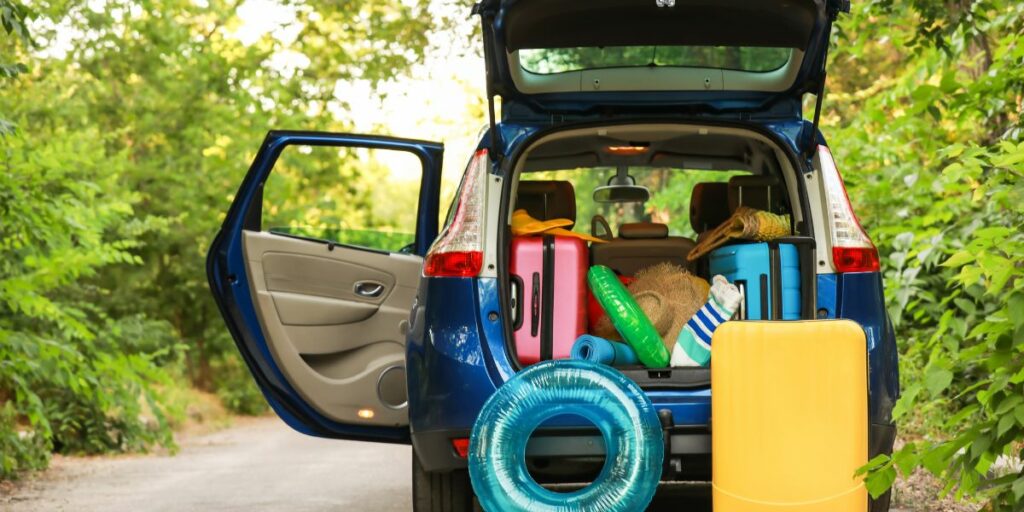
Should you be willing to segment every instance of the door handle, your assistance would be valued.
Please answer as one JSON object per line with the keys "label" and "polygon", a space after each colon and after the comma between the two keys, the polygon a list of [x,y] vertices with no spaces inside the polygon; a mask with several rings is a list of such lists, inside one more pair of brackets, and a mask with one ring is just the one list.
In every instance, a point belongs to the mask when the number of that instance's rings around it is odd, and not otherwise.
{"label": "door handle", "polygon": [[354,293],[359,296],[369,298],[376,298],[381,296],[385,288],[383,284],[372,281],[359,281],[354,284]]}

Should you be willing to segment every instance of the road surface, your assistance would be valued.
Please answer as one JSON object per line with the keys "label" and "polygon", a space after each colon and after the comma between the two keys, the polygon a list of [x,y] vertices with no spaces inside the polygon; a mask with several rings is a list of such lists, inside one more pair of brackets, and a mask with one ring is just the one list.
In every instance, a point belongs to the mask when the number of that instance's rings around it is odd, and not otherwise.
{"label": "road surface", "polygon": [[[7,512],[67,511],[84,512],[189,511],[282,511],[295,512],[318,511],[366,511],[383,512],[411,510],[411,450],[410,446],[317,439],[294,432],[275,417],[239,420],[236,426],[211,434],[183,439],[178,455],[135,455],[111,457],[55,457],[48,471],[18,483],[13,491],[0,487],[0,510]],[[706,499],[682,498],[684,503],[695,505],[692,512],[703,512],[709,508],[700,506]],[[678,510],[681,497],[675,496],[666,500],[670,510]]]}
{"label": "road surface", "polygon": [[[0,510],[5,512],[72,511],[80,512],[191,511],[333,511],[411,511],[410,450],[409,446],[317,439],[293,432],[275,417],[236,420],[236,426],[211,434],[185,437],[178,455],[135,455],[111,457],[55,457],[50,470],[13,485],[0,484]],[[891,512],[966,512],[978,507],[933,500],[938,486],[931,478],[899,482],[901,498]],[[711,509],[707,496],[699,494],[691,496],[660,496],[654,509],[699,512]]]}
{"label": "road surface", "polygon": [[174,456],[149,455],[93,458],[56,458],[51,469],[39,477],[20,483],[0,497],[0,510],[15,512],[60,511],[97,511],[110,512],[211,510],[216,511],[411,511],[410,448],[406,446],[316,439],[291,431],[277,417],[241,421],[238,426],[212,434],[184,440],[179,453]]}

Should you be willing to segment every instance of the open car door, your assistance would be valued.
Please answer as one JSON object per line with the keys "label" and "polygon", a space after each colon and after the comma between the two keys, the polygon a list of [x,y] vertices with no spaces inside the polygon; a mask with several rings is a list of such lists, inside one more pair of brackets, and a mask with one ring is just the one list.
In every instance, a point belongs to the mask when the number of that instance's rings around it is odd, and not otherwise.
{"label": "open car door", "polygon": [[211,289],[238,348],[270,405],[285,422],[300,432],[322,437],[404,443],[409,440],[405,367],[405,340],[409,316],[421,275],[422,257],[437,234],[439,190],[443,147],[437,143],[383,137],[311,132],[269,132],[244,180],[209,251],[206,268]]}

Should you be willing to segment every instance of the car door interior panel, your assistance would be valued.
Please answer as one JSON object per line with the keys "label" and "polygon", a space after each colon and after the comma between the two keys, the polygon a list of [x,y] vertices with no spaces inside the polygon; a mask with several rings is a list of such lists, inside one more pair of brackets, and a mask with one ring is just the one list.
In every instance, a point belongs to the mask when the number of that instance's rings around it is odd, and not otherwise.
{"label": "car door interior panel", "polygon": [[365,320],[377,312],[379,308],[375,305],[352,301],[287,292],[270,291],[278,314],[283,324],[291,326],[320,326],[348,324]]}
{"label": "car door interior panel", "polygon": [[[275,412],[296,431],[320,437],[400,443],[409,443],[408,389],[405,356],[409,317],[420,282],[424,256],[437,233],[443,145],[435,142],[370,135],[305,131],[270,131],[265,138],[236,194],[207,255],[207,275],[213,295],[246,365]],[[332,173],[344,181],[347,171],[371,169],[384,176],[401,176],[403,193],[415,195],[413,215],[401,217],[347,218],[352,212],[348,201],[382,197],[371,190],[346,191],[333,188]],[[384,178],[377,183],[390,194],[389,182]]]}
{"label": "car door interior panel", "polygon": [[[384,300],[385,292],[372,297],[357,293],[356,285],[362,282],[371,281],[383,285],[385,290],[390,290],[395,285],[395,274],[369,266],[378,264],[375,253],[370,253],[358,263],[352,259],[340,260],[336,257],[331,257],[334,250],[354,256],[368,252],[363,250],[353,251],[336,246],[333,250],[323,243],[314,243],[310,254],[299,254],[289,250],[285,252],[273,252],[269,249],[262,255],[267,288],[273,292],[287,292],[300,293],[370,304],[380,304]],[[293,244],[281,244],[287,247],[306,247],[310,242],[299,239]],[[272,235],[267,240],[276,243],[279,237]]]}
{"label": "car door interior panel", "polygon": [[[388,254],[261,232],[245,231],[244,237],[247,268],[260,322],[269,338],[272,355],[285,376],[315,409],[334,420],[382,425],[401,425],[407,422],[404,378],[394,379],[394,368],[404,370],[404,343],[409,307],[415,295],[423,258],[414,255]],[[357,293],[358,287],[370,283],[375,296],[369,297]]]}

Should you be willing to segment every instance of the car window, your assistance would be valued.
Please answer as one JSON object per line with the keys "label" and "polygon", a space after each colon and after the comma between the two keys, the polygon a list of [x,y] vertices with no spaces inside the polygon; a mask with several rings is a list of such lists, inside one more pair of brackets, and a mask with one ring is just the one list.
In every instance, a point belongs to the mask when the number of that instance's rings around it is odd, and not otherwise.
{"label": "car window", "polygon": [[421,160],[415,155],[405,151],[294,145],[285,147],[264,187],[262,222],[263,230],[282,235],[299,237],[388,252],[409,252],[414,242],[422,168]]}
{"label": "car window", "polygon": [[788,48],[754,47],[695,46],[611,46],[607,47],[589,47],[534,49],[519,50],[520,64],[525,71],[541,74],[552,74],[590,69],[633,67],[693,67],[723,69],[752,72],[768,72],[776,70],[787,64],[793,51]]}
{"label": "car window", "polygon": [[726,171],[684,170],[667,168],[635,167],[629,169],[629,173],[637,182],[650,190],[650,200],[644,203],[599,203],[594,201],[592,195],[595,188],[605,184],[617,171],[613,168],[586,168],[567,170],[531,172],[523,175],[522,180],[565,180],[573,184],[576,201],[577,222],[573,230],[589,232],[591,218],[599,214],[605,217],[615,233],[623,223],[636,222],[654,222],[666,224],[672,236],[682,236],[694,238],[695,234],[689,221],[689,203],[693,187],[700,182],[726,182],[733,176],[750,174],[744,171]]}

